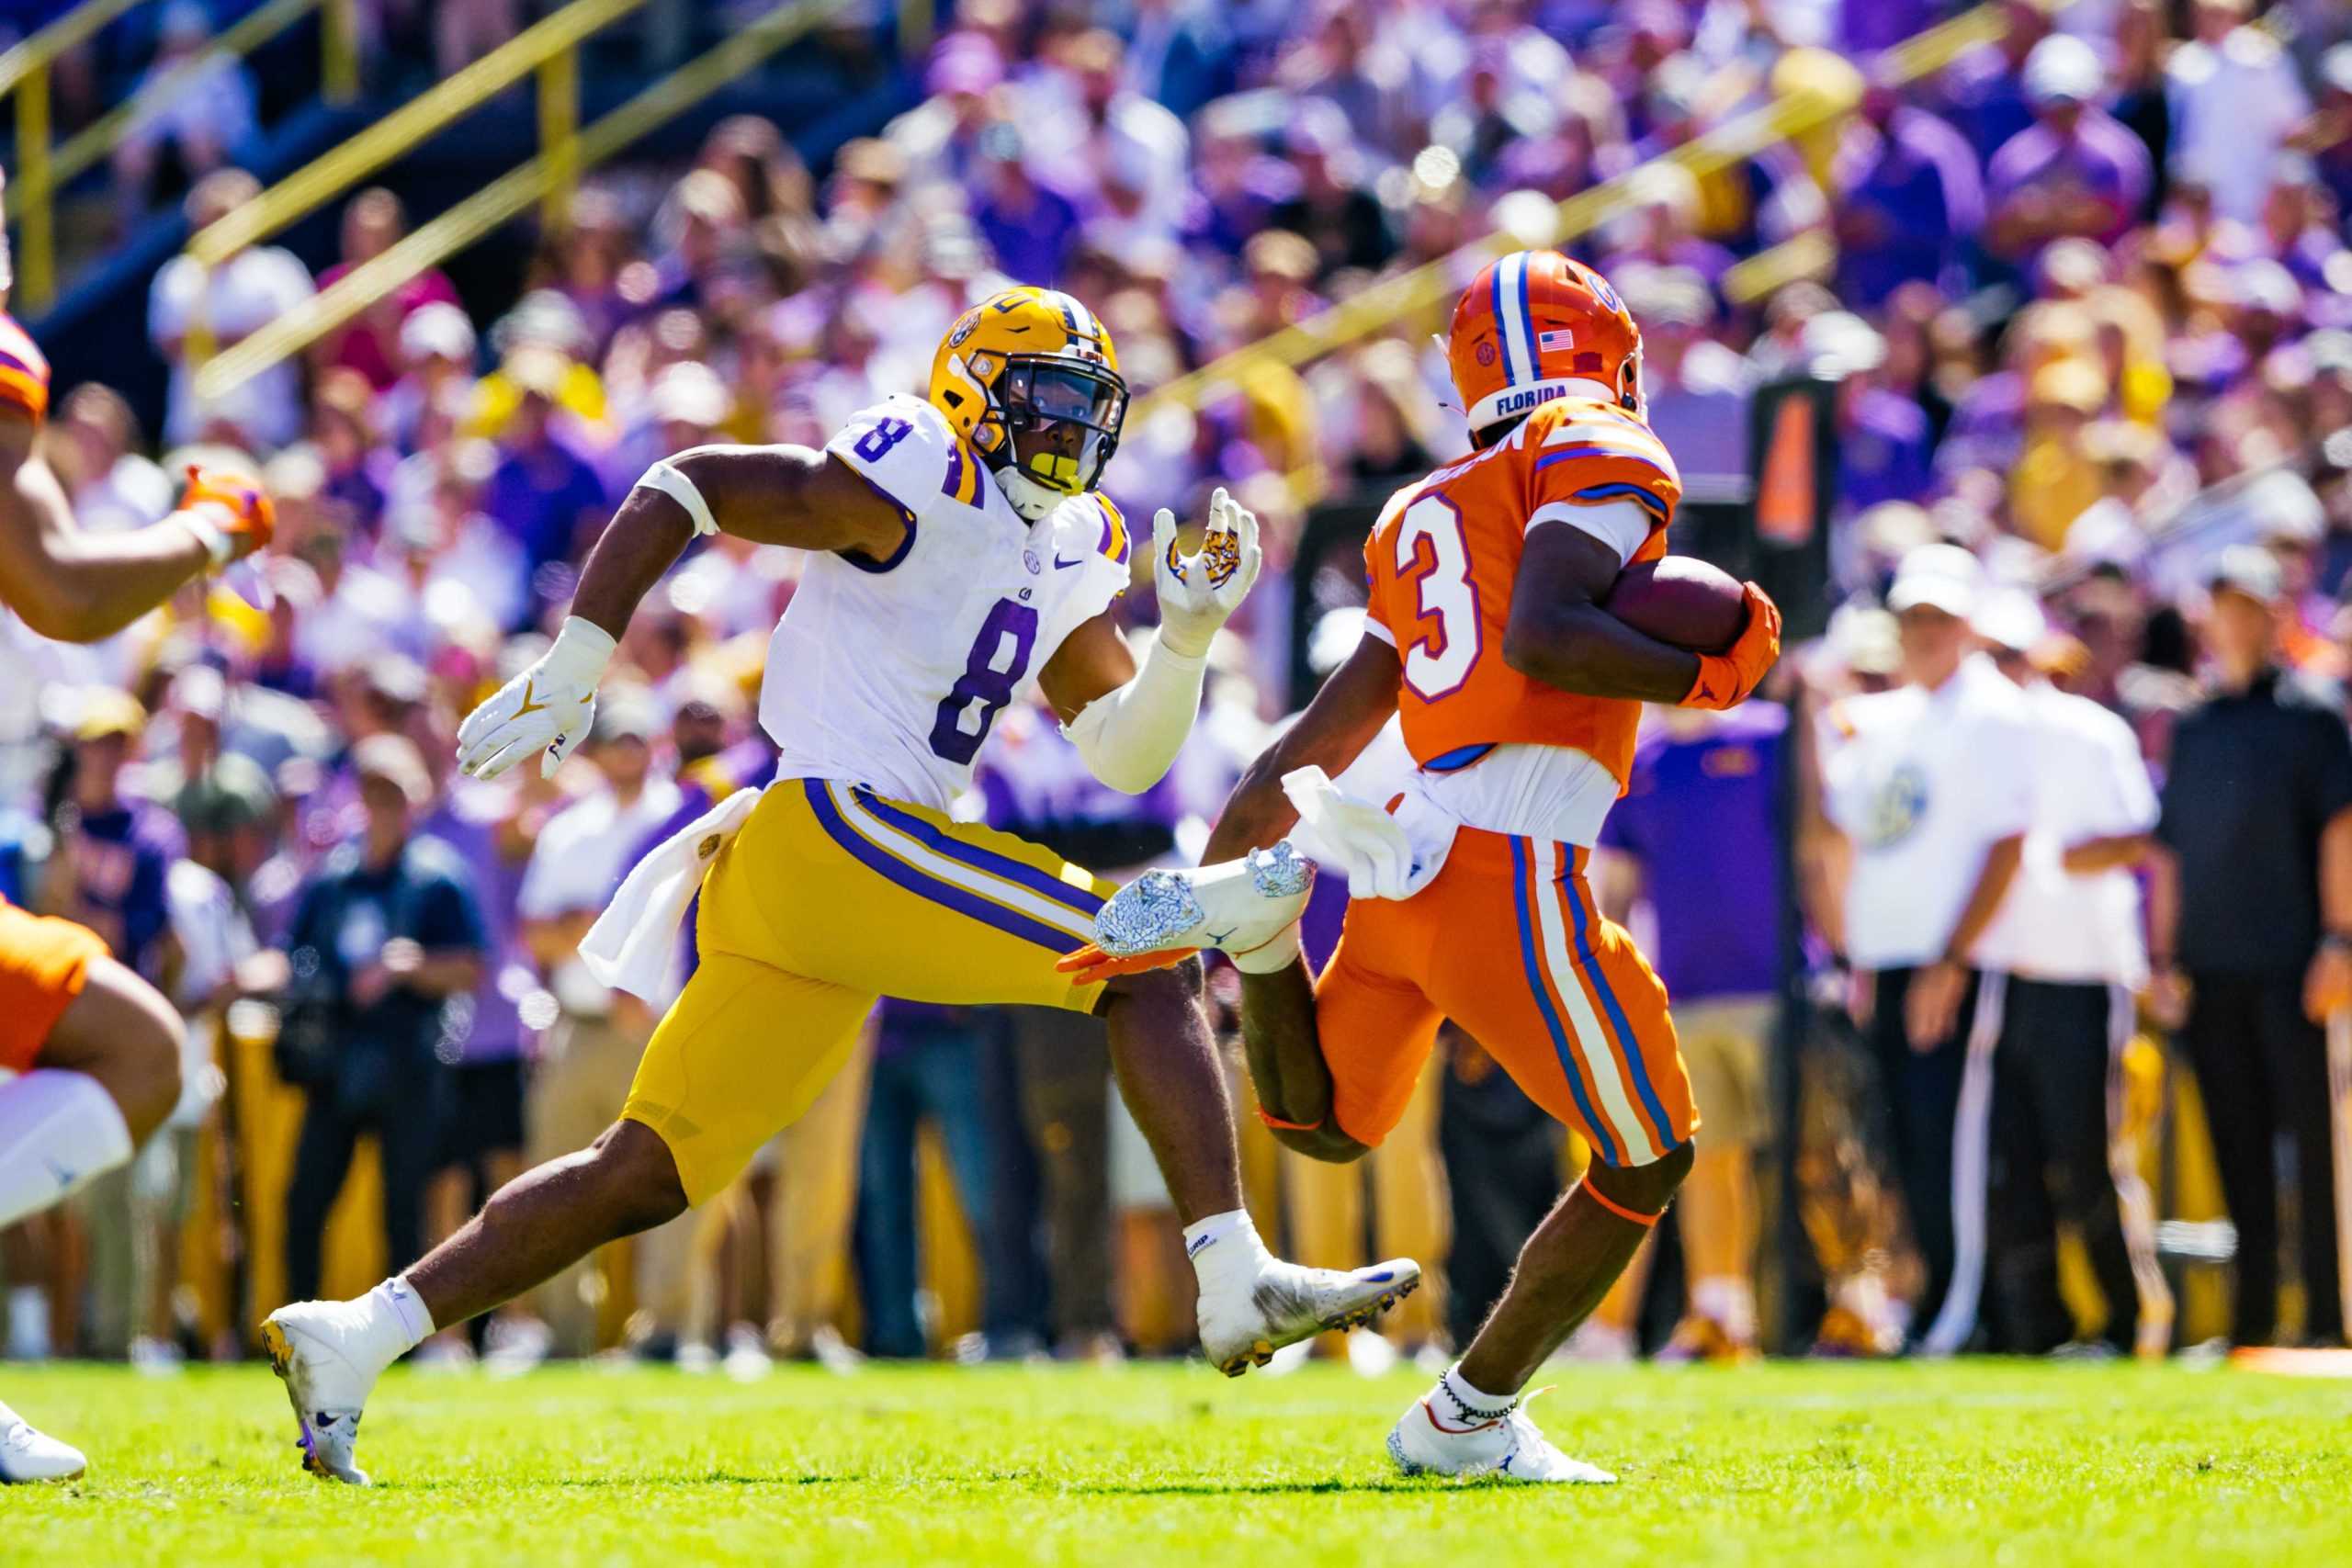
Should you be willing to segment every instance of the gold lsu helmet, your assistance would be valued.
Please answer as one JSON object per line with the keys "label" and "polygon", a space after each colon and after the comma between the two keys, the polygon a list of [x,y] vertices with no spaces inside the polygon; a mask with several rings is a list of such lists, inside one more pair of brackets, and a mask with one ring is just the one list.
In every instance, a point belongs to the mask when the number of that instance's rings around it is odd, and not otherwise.
{"label": "gold lsu helmet", "polygon": [[[1021,286],[991,295],[960,315],[935,354],[927,398],[975,448],[1017,511],[1033,522],[1069,497],[1094,490],[1117,444],[1129,397],[1108,331],[1086,306],[1067,292]],[[1081,431],[1074,452],[1037,451],[1022,459],[1013,438],[1021,432],[1065,423]]]}

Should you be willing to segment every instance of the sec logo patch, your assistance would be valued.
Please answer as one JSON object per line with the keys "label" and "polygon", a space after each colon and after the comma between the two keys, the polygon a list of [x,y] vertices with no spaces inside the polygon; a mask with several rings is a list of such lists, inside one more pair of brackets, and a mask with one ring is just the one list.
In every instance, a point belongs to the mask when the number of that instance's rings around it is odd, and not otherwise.
{"label": "sec logo patch", "polygon": [[1496,346],[1491,339],[1478,341],[1475,350],[1475,356],[1480,367],[1490,367],[1495,363],[1497,356]]}

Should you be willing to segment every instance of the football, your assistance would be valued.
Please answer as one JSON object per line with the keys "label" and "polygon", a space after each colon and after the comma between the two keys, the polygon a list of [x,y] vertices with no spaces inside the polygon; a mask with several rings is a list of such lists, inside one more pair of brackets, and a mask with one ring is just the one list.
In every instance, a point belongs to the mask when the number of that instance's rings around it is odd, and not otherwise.
{"label": "football", "polygon": [[1657,640],[1700,653],[1721,653],[1736,640],[1745,626],[1744,586],[1723,570],[1695,557],[1668,556],[1654,561],[1637,563],[1623,570],[1600,605],[1621,621]]}

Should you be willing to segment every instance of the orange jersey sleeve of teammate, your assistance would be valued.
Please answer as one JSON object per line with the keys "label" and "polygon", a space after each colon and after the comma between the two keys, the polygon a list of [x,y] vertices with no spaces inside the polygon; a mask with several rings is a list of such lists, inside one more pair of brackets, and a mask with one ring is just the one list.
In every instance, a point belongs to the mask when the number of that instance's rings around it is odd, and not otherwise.
{"label": "orange jersey sleeve of teammate", "polygon": [[50,394],[50,367],[44,355],[13,318],[0,312],[0,403],[21,411],[37,423],[46,417]]}
{"label": "orange jersey sleeve of teammate", "polygon": [[1661,443],[1635,415],[1600,401],[1568,398],[1542,405],[1501,443],[1434,474],[1394,498],[1367,540],[1368,615],[1376,634],[1396,646],[1405,674],[1398,700],[1405,739],[1417,762],[1441,770],[1466,765],[1496,744],[1546,744],[1580,749],[1601,762],[1623,784],[1630,768],[1639,703],[1570,694],[1521,674],[1503,659],[1503,640],[1526,533],[1538,523],[1574,518],[1574,510],[1630,502],[1648,519],[1647,532],[1632,549],[1631,560],[1653,560],[1666,552],[1665,532],[1681,495],[1678,472]]}

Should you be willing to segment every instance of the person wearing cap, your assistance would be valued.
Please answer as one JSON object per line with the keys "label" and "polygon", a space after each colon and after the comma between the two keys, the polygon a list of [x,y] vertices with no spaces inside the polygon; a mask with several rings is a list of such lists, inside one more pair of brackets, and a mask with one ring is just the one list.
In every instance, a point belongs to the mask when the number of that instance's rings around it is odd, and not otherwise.
{"label": "person wearing cap", "polygon": [[497,435],[500,457],[483,494],[483,510],[524,548],[531,575],[548,563],[573,559],[580,540],[610,515],[605,485],[594,467],[558,429],[564,379],[571,367],[559,351],[537,343],[521,344],[508,356],[501,374],[518,390],[513,412]]}
{"label": "person wearing cap", "polygon": [[[1836,919],[1854,976],[1854,1015],[1878,1063],[1891,1111],[1889,1141],[1927,1278],[1910,1325],[1915,1341],[1941,1353],[1962,1348],[1973,1332],[1984,1258],[1983,1180],[1993,1039],[2002,976],[1986,970],[1978,946],[2015,879],[2030,818],[2030,728],[2021,695],[1975,649],[1968,622],[1982,595],[1981,567],[1964,548],[1942,543],[1919,546],[1903,558],[1886,602],[1897,619],[1905,685],[1836,704],[1825,716],[1822,765],[1826,817],[1850,845],[1850,864]],[[1971,1180],[1958,1179],[1955,1158],[1973,1160]]]}
{"label": "person wearing cap", "polygon": [[1989,1191],[1992,1267],[1984,1295],[2007,1350],[2044,1353],[2075,1337],[2073,1318],[2059,1294],[2058,1236],[2062,1224],[2081,1236],[2108,1309],[2100,1346],[2121,1355],[2162,1356],[2169,1346],[2173,1301],[2156,1260],[2153,1205],[2121,1118],[2124,1061],[2147,968],[2138,886],[2131,873],[2153,847],[2157,802],[2136,737],[2123,719],[2095,702],[2060,690],[2047,676],[2054,640],[2037,600],[2019,588],[1988,593],[1971,621],[1996,668],[2022,690],[2032,736],[2033,811],[2015,886],[1978,945],[1981,961],[2006,975],[1995,1052]]}
{"label": "person wearing cap", "polygon": [[322,1234],[363,1132],[377,1136],[383,1163],[382,1224],[386,1246],[398,1257],[423,1246],[425,1191],[440,1141],[445,1084],[439,1052],[456,1023],[452,1001],[479,984],[487,945],[464,862],[443,841],[413,831],[414,820],[433,803],[433,781],[413,743],[399,734],[378,734],[357,742],[349,756],[364,812],[360,835],[334,851],[301,891],[287,941],[288,985],[278,1048],[281,1070],[291,1070],[307,1100],[285,1198],[286,1268],[290,1289],[315,1290],[321,1281]]}
{"label": "person wearing cap", "polygon": [[122,791],[121,784],[146,727],[147,715],[136,697],[114,688],[92,688],[72,733],[69,808],[59,827],[57,847],[44,873],[40,901],[45,912],[77,920],[105,938],[115,959],[153,981],[164,970],[162,943],[169,930],[164,884],[169,864],[182,851],[181,836],[169,815]]}
{"label": "person wearing cap", "polygon": [[2201,1093],[2225,1200],[2237,1234],[2232,1339],[2242,1346],[2273,1343],[2278,1332],[2280,1193],[2274,1150],[2282,1134],[2295,1145],[2305,1340],[2335,1344],[2344,1337],[2337,1274],[2337,1201],[2331,1168],[2330,1096],[2322,1025],[2352,1002],[2352,749],[2338,696],[2281,668],[2278,644],[2284,582],[2275,557],[2256,545],[2223,549],[2206,574],[2211,604],[2199,632],[2211,666],[2206,694],[2176,724],[2155,836],[2162,848],[2151,886],[2151,954],[2158,1014],[2179,1032]]}
{"label": "person wearing cap", "polygon": [[398,341],[399,375],[379,399],[377,423],[397,452],[413,455],[424,444],[430,416],[437,411],[470,405],[478,334],[462,309],[452,303],[428,303],[409,313],[401,322]]}
{"label": "person wearing cap", "polygon": [[2096,102],[2105,91],[2105,71],[2091,45],[2071,35],[2054,34],[2036,45],[2025,66],[2024,85],[2036,121],[2000,147],[1987,166],[1988,247],[2002,258],[2029,265],[2043,246],[2059,238],[2080,235],[2110,243],[2142,216],[2150,196],[2154,169],[2144,144]]}
{"label": "person wearing cap", "polygon": [[[515,901],[524,937],[552,1004],[526,1100],[527,1157],[533,1162],[586,1145],[618,1115],[648,1033],[640,1012],[595,978],[579,956],[579,943],[626,874],[633,852],[678,810],[683,799],[679,785],[653,756],[662,719],[650,693],[621,687],[600,701],[582,754],[596,777],[596,786],[555,815],[538,833]],[[584,1262],[548,1281],[536,1302],[560,1351],[582,1355],[594,1348],[595,1308],[582,1288],[592,1269]],[[693,1224],[686,1219],[669,1227],[679,1234]],[[668,1238],[654,1238],[650,1245],[660,1251]]]}

